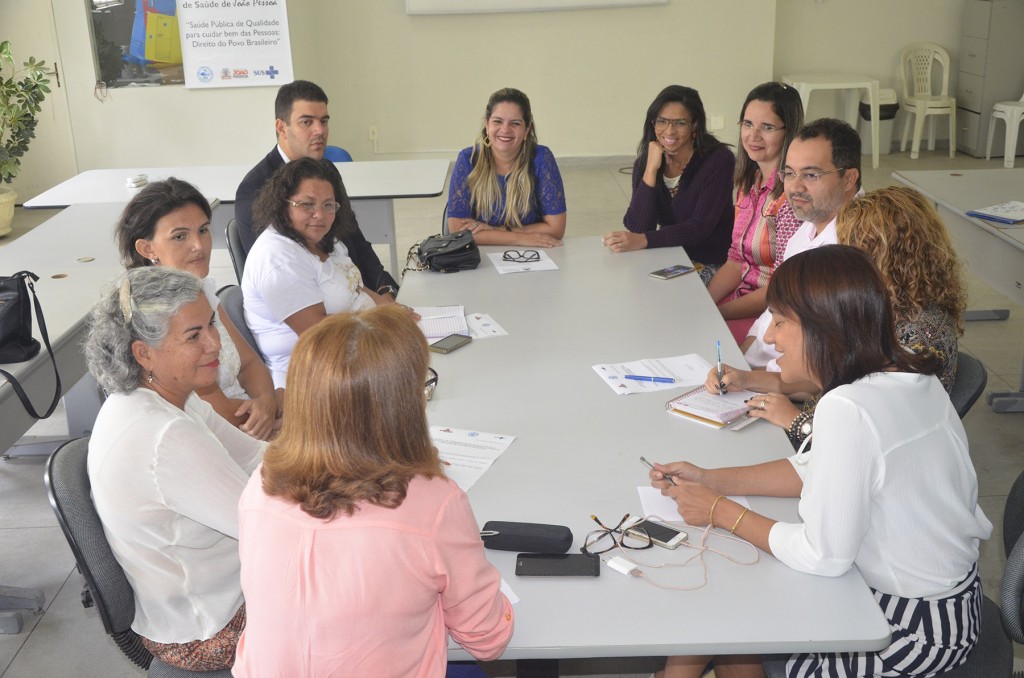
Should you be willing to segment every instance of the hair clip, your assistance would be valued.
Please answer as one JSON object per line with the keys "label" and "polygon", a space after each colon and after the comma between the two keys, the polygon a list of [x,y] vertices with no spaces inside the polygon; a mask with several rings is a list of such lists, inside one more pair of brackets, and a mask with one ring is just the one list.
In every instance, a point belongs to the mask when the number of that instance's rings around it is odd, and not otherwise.
{"label": "hair clip", "polygon": [[131,288],[130,278],[126,275],[120,286],[119,293],[119,305],[126,325],[130,326],[132,321],[133,311],[132,311]]}

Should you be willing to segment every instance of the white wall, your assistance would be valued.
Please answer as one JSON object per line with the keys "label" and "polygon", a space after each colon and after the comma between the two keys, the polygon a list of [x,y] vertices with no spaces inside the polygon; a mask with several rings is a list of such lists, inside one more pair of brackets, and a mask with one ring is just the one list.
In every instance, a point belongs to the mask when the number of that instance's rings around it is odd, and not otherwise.
{"label": "white wall", "polygon": [[[346,147],[359,159],[448,155],[472,142],[488,94],[504,85],[518,86],[532,98],[541,141],[563,156],[595,156],[633,153],[646,106],[660,88],[675,81],[701,89],[709,114],[727,117],[727,139],[736,137],[731,122],[746,90],[770,77],[774,34],[775,0],[674,0],[662,7],[462,16],[406,16],[403,0],[292,0],[288,7],[296,76],[318,81],[331,96],[332,142]],[[195,91],[177,87],[112,89],[102,102],[94,96],[95,76],[84,0],[52,0],[72,120],[78,169],[145,165],[210,164],[256,161],[273,144],[272,117],[273,88],[243,88]],[[379,154],[375,156],[366,131],[371,124],[380,129]]]}
{"label": "white wall", "polygon": [[[924,41],[937,43],[948,51],[951,58],[950,93],[955,95],[956,75],[960,46],[960,24],[965,0],[777,0],[774,72],[779,79],[785,74],[812,71],[852,72],[878,78],[881,86],[901,92],[899,53],[910,42]],[[813,93],[807,117],[842,116],[839,96],[826,92]],[[945,119],[938,118],[937,138],[947,139]],[[897,117],[894,140],[902,133],[903,112]]]}

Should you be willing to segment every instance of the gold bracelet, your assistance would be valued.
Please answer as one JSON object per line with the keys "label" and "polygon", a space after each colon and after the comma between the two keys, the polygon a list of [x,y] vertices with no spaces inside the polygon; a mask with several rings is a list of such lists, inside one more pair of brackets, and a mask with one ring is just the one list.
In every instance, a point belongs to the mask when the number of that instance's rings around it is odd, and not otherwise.
{"label": "gold bracelet", "polygon": [[744,509],[739,516],[733,526],[730,530],[730,534],[735,534],[735,531],[739,525],[744,516],[749,512],[749,508],[744,508]]}
{"label": "gold bracelet", "polygon": [[709,525],[713,528],[715,527],[713,519],[715,509],[720,500],[724,499],[724,495],[719,495],[714,501],[710,508],[709,517]]}

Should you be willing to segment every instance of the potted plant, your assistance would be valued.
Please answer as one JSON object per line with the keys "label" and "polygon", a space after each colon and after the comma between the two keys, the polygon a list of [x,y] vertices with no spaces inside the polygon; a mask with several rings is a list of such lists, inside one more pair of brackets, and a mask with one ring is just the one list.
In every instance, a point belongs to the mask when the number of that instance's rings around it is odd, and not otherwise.
{"label": "potted plant", "polygon": [[[0,42],[0,184],[10,184],[20,169],[21,159],[35,135],[37,116],[41,110],[41,104],[46,94],[50,93],[49,80],[45,74],[45,61],[38,61],[33,57],[22,64],[22,69],[16,69],[9,41]],[[0,185],[0,238],[10,232],[16,195],[11,187]]]}

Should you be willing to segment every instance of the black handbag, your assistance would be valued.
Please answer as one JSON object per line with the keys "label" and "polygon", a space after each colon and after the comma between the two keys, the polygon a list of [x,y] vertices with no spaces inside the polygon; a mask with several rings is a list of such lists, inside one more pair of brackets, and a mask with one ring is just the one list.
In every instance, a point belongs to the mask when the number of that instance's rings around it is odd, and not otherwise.
{"label": "black handbag", "polygon": [[471,231],[465,230],[454,233],[434,235],[424,240],[415,247],[415,254],[420,263],[418,270],[428,269],[446,273],[477,268],[481,260],[480,252]]}
{"label": "black handbag", "polygon": [[11,276],[0,278],[0,364],[24,362],[36,356],[40,350],[40,344],[32,335],[32,307],[29,301],[30,291],[40,327],[40,332],[54,368],[56,384],[54,397],[48,409],[42,415],[38,414],[19,382],[7,371],[0,369],[0,373],[5,377],[15,391],[27,411],[33,418],[40,419],[51,416],[60,399],[62,387],[55,359],[50,344],[40,303],[34,289],[34,282],[40,277],[28,271],[22,271]]}

